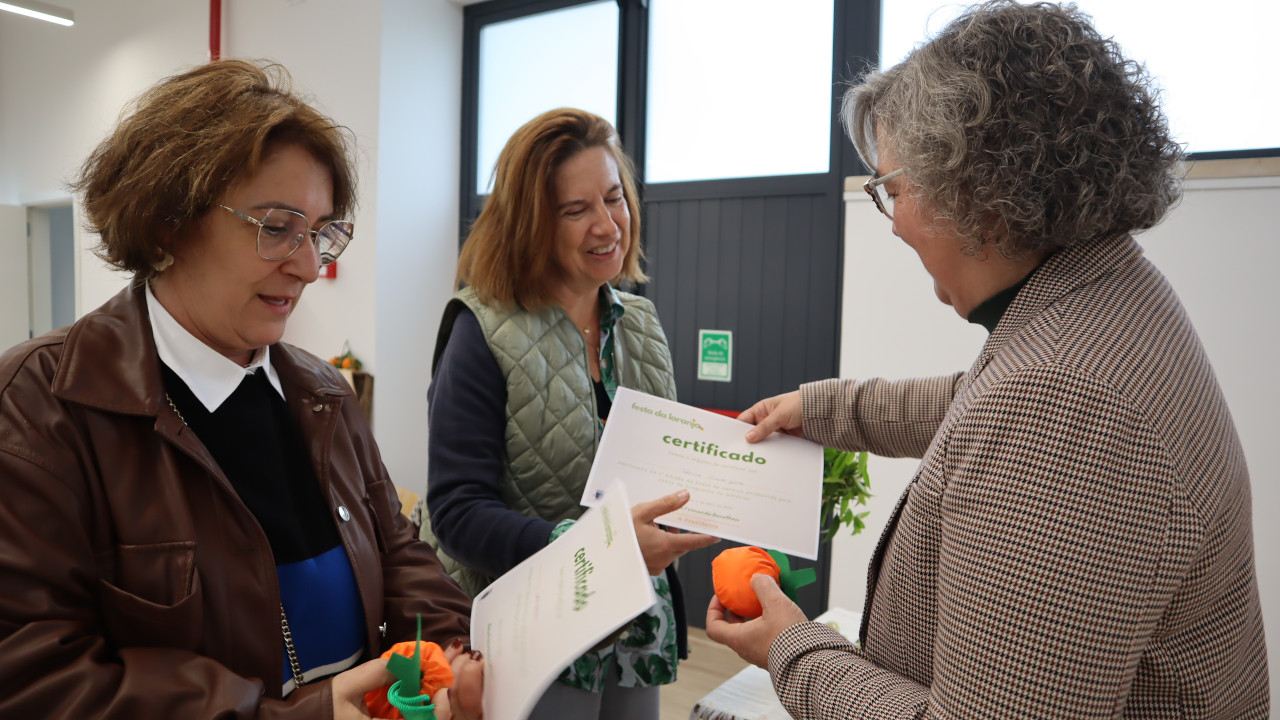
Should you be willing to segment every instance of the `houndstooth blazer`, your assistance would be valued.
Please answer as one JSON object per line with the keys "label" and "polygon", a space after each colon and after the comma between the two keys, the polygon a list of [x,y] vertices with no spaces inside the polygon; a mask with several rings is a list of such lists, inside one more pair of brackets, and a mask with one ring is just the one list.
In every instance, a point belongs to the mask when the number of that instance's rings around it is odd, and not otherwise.
{"label": "houndstooth blazer", "polygon": [[770,649],[769,666],[775,689],[794,718],[1266,718],[1269,710],[1267,661],[1255,573],[1248,471],[1233,422],[1197,335],[1173,291],[1130,237],[1058,251],[1033,275],[1003,316],[968,373],[895,382],[834,380],[802,386],[803,434],[823,444],[889,456],[923,457],[921,465],[899,502],[870,564],[861,648],[819,623],[803,623],[784,631]]}

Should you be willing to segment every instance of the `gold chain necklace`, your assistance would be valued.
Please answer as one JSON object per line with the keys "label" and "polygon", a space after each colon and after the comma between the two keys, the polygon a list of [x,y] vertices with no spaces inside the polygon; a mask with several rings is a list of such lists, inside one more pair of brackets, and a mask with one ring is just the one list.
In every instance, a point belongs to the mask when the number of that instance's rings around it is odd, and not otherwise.
{"label": "gold chain necklace", "polygon": [[282,603],[280,607],[280,612],[282,635],[291,670],[296,687],[300,687],[306,682],[300,665],[285,611]]}
{"label": "gold chain necklace", "polygon": [[[281,602],[280,609],[281,632],[294,682],[296,687],[301,687],[306,681],[302,671],[285,610]],[[168,392],[165,396],[169,406],[178,417],[184,426],[188,426],[183,416],[172,399]]]}

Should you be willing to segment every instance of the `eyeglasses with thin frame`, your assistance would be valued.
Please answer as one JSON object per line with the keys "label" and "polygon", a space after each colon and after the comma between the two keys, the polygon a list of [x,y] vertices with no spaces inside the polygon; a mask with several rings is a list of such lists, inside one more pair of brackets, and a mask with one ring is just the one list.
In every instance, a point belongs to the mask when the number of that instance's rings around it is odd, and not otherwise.
{"label": "eyeglasses with thin frame", "polygon": [[256,246],[258,256],[266,260],[283,260],[295,253],[305,238],[310,238],[316,248],[319,265],[324,266],[332,263],[339,257],[353,237],[353,222],[337,220],[327,222],[317,230],[311,230],[309,220],[303,215],[295,211],[279,208],[267,209],[261,220],[219,203],[219,207],[258,227]]}
{"label": "eyeglasses with thin frame", "polygon": [[871,197],[879,211],[889,218],[893,220],[894,197],[887,194],[883,186],[887,181],[904,173],[906,168],[900,168],[883,176],[871,178],[864,183],[863,188]]}

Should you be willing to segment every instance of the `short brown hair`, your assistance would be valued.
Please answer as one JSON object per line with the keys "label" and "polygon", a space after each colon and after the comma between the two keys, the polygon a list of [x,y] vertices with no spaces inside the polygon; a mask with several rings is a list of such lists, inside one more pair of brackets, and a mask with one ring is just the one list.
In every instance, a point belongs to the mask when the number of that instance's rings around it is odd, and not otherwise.
{"label": "short brown hair", "polygon": [[630,244],[617,281],[642,282],[647,279],[639,266],[644,254],[641,248],[639,202],[632,163],[622,150],[616,130],[604,119],[588,112],[567,107],[540,114],[516,131],[503,148],[494,171],[493,190],[461,250],[457,275],[458,283],[473,286],[482,302],[537,310],[551,303],[551,289],[548,280],[554,274],[552,246],[556,224],[554,176],[559,167],[574,155],[589,148],[603,147],[616,161],[630,217]]}
{"label": "short brown hair", "polygon": [[978,255],[986,244],[1011,259],[1153,227],[1180,198],[1182,148],[1170,132],[1155,82],[1142,65],[1125,57],[1118,43],[1097,33],[1089,17],[1071,4],[1036,3],[1024,6],[1010,0],[994,0],[969,9],[895,67],[871,74],[844,95],[843,122],[865,163],[875,166],[878,144],[888,142],[907,175],[909,191],[935,213],[933,220],[956,234],[970,252]]}
{"label": "short brown hair", "polygon": [[167,243],[180,239],[211,209],[231,186],[255,173],[267,155],[282,144],[300,144],[332,172],[334,213],[341,218],[354,211],[356,177],[347,128],[340,127],[291,90],[289,75],[282,66],[222,59],[167,78],[137,97],[113,131],[87,158],[71,187],[82,193],[89,229],[101,235],[97,255],[109,263],[144,280],[156,274],[153,265],[165,255]]}

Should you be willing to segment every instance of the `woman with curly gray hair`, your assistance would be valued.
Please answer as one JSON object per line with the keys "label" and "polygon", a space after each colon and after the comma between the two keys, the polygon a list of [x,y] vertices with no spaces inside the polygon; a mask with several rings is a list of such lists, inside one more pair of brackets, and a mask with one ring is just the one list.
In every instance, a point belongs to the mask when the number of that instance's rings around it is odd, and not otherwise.
{"label": "woman with curly gray hair", "polygon": [[895,510],[873,557],[859,643],[810,621],[765,577],[752,579],[765,611],[761,618],[742,622],[713,599],[707,616],[707,634],[770,672],[781,699],[795,718],[1040,717],[1260,718],[1269,716],[1267,661],[1255,571],[1248,471],[1233,422],[1207,357],[1177,296],[1131,235],[1157,224],[1179,197],[1180,147],[1171,137],[1150,77],[1073,6],[995,1],[971,8],[897,66],[869,76],[846,94],[842,119],[873,176],[864,186],[932,276],[938,298],[991,334],[969,371],[933,378],[823,381],[759,402],[742,415],[755,442],[778,430],[844,449],[923,459]]}

